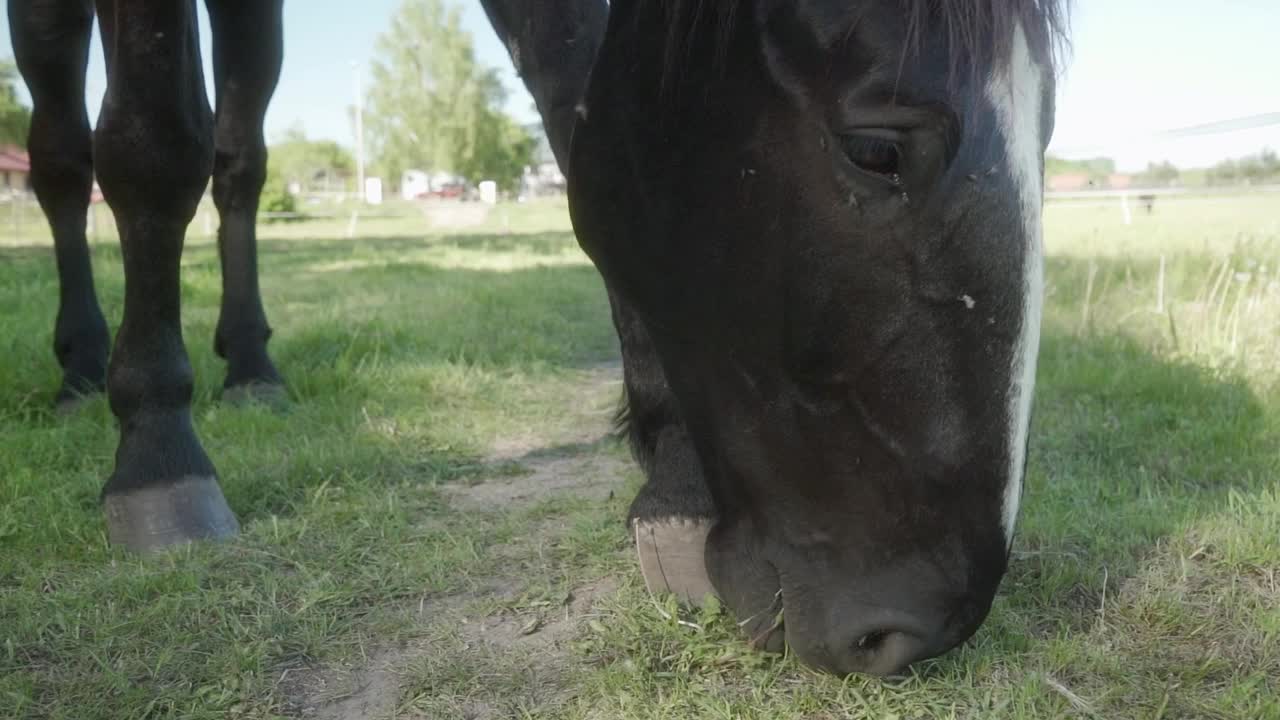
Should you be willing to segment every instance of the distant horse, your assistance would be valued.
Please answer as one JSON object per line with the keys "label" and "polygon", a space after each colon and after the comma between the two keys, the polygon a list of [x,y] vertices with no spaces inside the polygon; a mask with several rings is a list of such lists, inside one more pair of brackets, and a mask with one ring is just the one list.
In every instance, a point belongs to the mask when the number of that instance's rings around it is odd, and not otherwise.
{"label": "distant horse", "polygon": [[[64,408],[105,387],[121,431],[114,471],[102,490],[109,540],[132,549],[145,550],[197,538],[229,536],[239,529],[217,483],[215,469],[193,430],[190,408],[194,380],[181,333],[179,268],[185,232],[212,174],[213,197],[220,216],[218,243],[223,275],[223,295],[214,348],[228,362],[225,397],[274,397],[283,393],[283,382],[265,350],[270,333],[258,285],[255,220],[266,169],[263,118],[279,77],[283,51],[282,0],[206,0],[212,28],[216,112],[209,108],[203,77],[195,0],[97,0],[96,7],[105,51],[108,83],[96,129],[91,133],[85,105],[85,75],[95,4],[89,0],[9,0],[8,11],[17,65],[31,92],[33,111],[29,141],[32,187],[52,229],[61,288],[54,349],[65,374],[56,401]],[[85,230],[94,172],[119,227],[125,274],[125,310],[108,366],[109,332],[96,297]]]}
{"label": "distant horse", "polygon": [[606,281],[622,348],[627,406],[623,426],[648,477],[629,514],[646,583],[695,601],[714,591],[737,615],[753,643],[773,650],[788,644],[803,661],[836,672],[891,673],[970,638],[985,618],[1006,567],[1022,490],[1044,287],[1041,227],[1043,154],[1054,124],[1053,52],[1064,14],[1057,0],[615,0],[483,0],[490,18],[535,99],[566,177],[575,233]]}

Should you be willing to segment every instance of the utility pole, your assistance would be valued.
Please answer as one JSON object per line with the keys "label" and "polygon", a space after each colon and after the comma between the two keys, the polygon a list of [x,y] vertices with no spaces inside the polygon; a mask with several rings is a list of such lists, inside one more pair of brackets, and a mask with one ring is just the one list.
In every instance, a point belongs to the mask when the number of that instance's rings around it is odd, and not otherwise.
{"label": "utility pole", "polygon": [[356,195],[360,202],[364,202],[365,194],[365,166],[363,132],[363,100],[360,67],[358,62],[352,60],[351,64],[354,76],[355,98],[355,134],[357,174],[357,182]]}

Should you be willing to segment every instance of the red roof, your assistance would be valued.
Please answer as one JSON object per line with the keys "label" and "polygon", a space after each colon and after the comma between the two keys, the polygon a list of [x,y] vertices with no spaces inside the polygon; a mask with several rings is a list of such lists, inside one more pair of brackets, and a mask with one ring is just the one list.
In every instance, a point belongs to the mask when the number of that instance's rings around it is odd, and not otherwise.
{"label": "red roof", "polygon": [[0,171],[7,172],[13,171],[24,172],[30,172],[30,162],[28,153],[24,150],[14,145],[5,145],[0,147]]}
{"label": "red roof", "polygon": [[1076,172],[1068,172],[1048,176],[1048,185],[1049,191],[1075,191],[1087,188],[1090,184],[1090,179],[1088,173]]}

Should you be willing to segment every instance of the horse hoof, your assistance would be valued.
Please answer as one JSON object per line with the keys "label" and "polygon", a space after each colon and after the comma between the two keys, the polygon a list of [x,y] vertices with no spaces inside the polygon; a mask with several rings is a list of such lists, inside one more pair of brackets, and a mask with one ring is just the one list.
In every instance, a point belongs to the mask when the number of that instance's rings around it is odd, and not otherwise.
{"label": "horse hoof", "polygon": [[288,404],[288,395],[284,385],[275,383],[257,382],[251,382],[224,388],[221,397],[223,402],[236,407],[242,407],[254,405],[263,405],[277,409],[284,407]]}
{"label": "horse hoof", "polygon": [[230,538],[238,533],[239,525],[214,476],[187,476],[171,484],[153,485],[105,496],[103,502],[109,542],[135,552],[146,553],[197,540]]}
{"label": "horse hoof", "polygon": [[707,519],[667,518],[659,520],[637,520],[633,522],[637,553],[642,574],[647,588],[651,593],[672,592],[683,602],[695,606],[701,605],[708,595],[717,595],[707,573],[705,558],[706,541],[713,522]]}

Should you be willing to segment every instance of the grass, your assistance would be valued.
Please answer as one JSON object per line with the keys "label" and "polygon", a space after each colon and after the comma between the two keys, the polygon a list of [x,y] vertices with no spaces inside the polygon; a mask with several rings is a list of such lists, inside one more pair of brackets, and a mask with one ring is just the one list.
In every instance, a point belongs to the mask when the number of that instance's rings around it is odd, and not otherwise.
{"label": "grass", "polygon": [[[245,528],[239,540],[140,560],[107,547],[95,500],[116,444],[111,417],[102,399],[66,419],[49,410],[58,375],[49,349],[57,292],[51,252],[37,231],[0,240],[0,338],[10,362],[0,366],[0,718],[345,717],[333,709],[381,689],[380,712],[406,717],[717,718],[1280,718],[1280,382],[1280,230],[1268,197],[1164,203],[1125,226],[1118,207],[1052,205],[1047,209],[1048,293],[1027,493],[1013,563],[990,618],[971,643],[895,682],[814,675],[793,660],[749,652],[729,616],[714,607],[691,613],[643,592],[621,520],[640,479],[620,447],[605,439],[616,347],[600,282],[568,233],[562,202],[503,207],[465,228],[440,228],[412,215],[363,221],[354,240],[340,219],[265,226],[261,266],[277,364],[287,373],[293,402],[285,412],[222,407],[214,400],[223,369],[211,349],[220,284],[215,249],[196,227],[183,265],[185,332],[197,376],[196,423]],[[461,506],[458,493],[548,485],[612,477],[598,493],[578,484],[562,494]],[[94,248],[104,312],[117,323],[123,298],[117,247],[105,241]]]}

